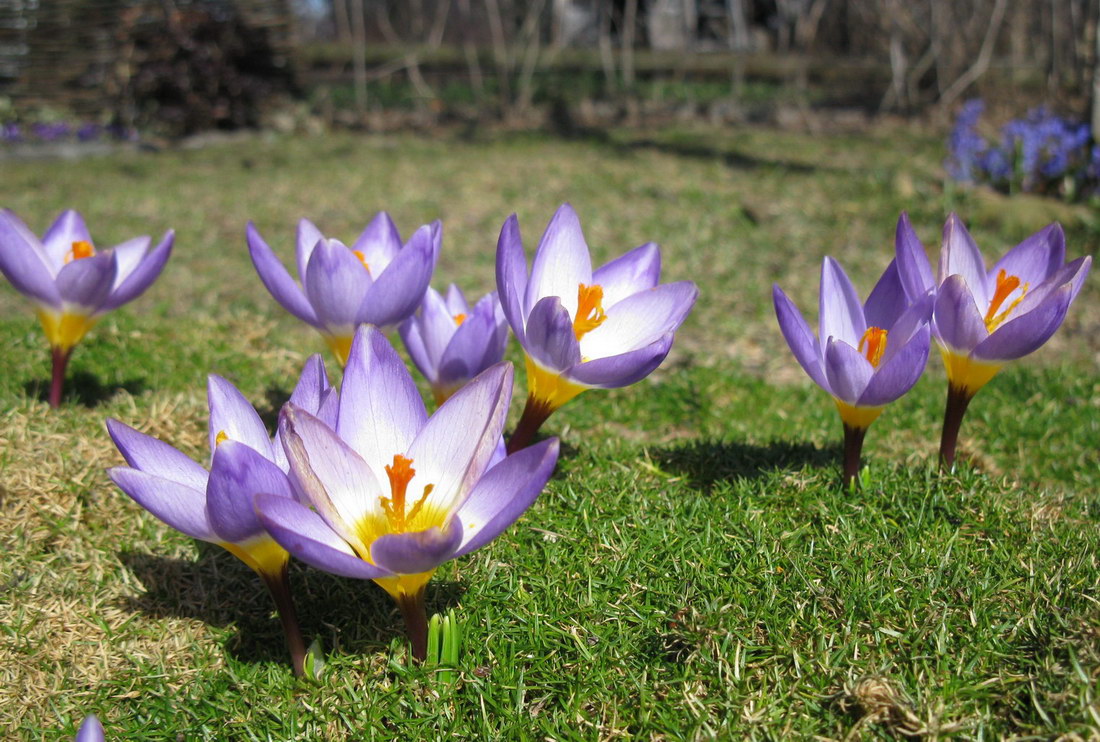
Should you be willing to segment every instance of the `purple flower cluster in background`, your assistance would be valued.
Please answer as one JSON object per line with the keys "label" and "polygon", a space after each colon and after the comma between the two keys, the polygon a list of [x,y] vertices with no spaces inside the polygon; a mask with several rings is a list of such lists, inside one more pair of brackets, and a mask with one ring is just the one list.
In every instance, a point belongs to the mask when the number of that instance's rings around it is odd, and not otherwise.
{"label": "purple flower cluster in background", "polygon": [[999,140],[989,138],[980,131],[980,122],[985,106],[979,98],[965,102],[959,113],[949,139],[950,154],[945,164],[950,176],[958,181],[988,184],[1005,192],[1034,192],[1073,198],[1100,193],[1100,146],[1092,145],[1089,125],[1060,117],[1044,107],[1033,109],[1023,118],[1013,119],[1001,127]]}
{"label": "purple flower cluster in background", "polygon": [[71,141],[87,142],[100,141],[134,141],[138,139],[137,130],[119,125],[103,125],[91,122],[75,124],[67,122],[37,122],[26,124],[9,122],[0,124],[0,143],[50,142]]}

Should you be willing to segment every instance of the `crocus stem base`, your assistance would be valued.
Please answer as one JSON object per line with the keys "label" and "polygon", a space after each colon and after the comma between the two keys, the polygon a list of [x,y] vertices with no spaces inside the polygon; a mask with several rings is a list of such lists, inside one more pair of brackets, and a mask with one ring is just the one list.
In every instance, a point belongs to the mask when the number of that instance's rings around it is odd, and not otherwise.
{"label": "crocus stem base", "polygon": [[396,599],[406,625],[406,629],[412,648],[412,657],[418,662],[423,662],[427,659],[428,622],[425,601],[425,592],[423,588],[413,594],[403,593]]}
{"label": "crocus stem base", "polygon": [[842,474],[844,487],[853,490],[857,483],[860,469],[860,461],[862,448],[867,428],[851,426],[846,423],[843,426],[844,434]]}
{"label": "crocus stem base", "polygon": [[73,347],[65,349],[55,346],[51,350],[52,369],[50,390],[48,399],[51,407],[56,409],[60,406],[62,398],[66,371],[69,359],[72,353]]}
{"label": "crocus stem base", "polygon": [[946,404],[939,456],[940,468],[946,470],[954,469],[958,436],[964,416],[970,402],[974,395],[964,388],[949,385]]}
{"label": "crocus stem base", "polygon": [[507,444],[507,453],[510,454],[523,449],[530,445],[535,435],[543,423],[548,419],[555,409],[546,402],[533,396],[529,396],[521,417]]}
{"label": "crocus stem base", "polygon": [[303,638],[299,627],[295,608],[289,587],[287,567],[285,564],[277,576],[261,575],[270,592],[275,603],[282,625],[291,659],[294,675],[298,677],[303,676],[306,650]]}

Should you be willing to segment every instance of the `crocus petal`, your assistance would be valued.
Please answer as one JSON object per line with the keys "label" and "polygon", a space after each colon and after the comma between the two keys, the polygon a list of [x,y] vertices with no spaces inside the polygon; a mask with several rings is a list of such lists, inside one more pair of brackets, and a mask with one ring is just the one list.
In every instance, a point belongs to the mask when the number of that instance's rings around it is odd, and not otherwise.
{"label": "crocus petal", "polygon": [[371,560],[379,567],[396,574],[418,574],[431,571],[453,556],[462,539],[462,524],[453,518],[446,526],[430,528],[422,531],[382,535],[370,544]]}
{"label": "crocus petal", "polygon": [[304,278],[312,253],[317,244],[325,240],[324,234],[309,220],[304,218],[299,221],[296,231],[296,259],[299,278]]}
{"label": "crocus petal", "polygon": [[275,464],[250,447],[235,441],[227,441],[219,445],[214,455],[206,491],[207,512],[211,528],[218,537],[227,542],[242,542],[262,532],[262,527],[256,517],[253,505],[253,496],[261,492],[290,498],[295,497],[286,476]]}
{"label": "crocus petal", "polygon": [[940,286],[935,303],[934,316],[939,339],[950,349],[965,355],[987,338],[989,334],[969,286],[961,274],[953,274]]}
{"label": "crocus petal", "polygon": [[43,303],[60,309],[62,300],[54,281],[56,272],[37,237],[9,210],[0,210],[0,271],[18,291]]}
{"label": "crocus petal", "polygon": [[105,310],[105,304],[114,284],[117,268],[116,258],[112,253],[104,252],[90,257],[74,260],[61,268],[56,279],[57,289],[64,303],[82,308],[90,314],[95,314]]}
{"label": "crocus petal", "polygon": [[498,240],[496,258],[496,276],[497,290],[505,316],[521,344],[524,344],[526,313],[523,308],[527,289],[527,265],[516,215],[512,214],[503,224]]}
{"label": "crocus petal", "polygon": [[240,442],[254,449],[268,459],[272,459],[271,441],[266,427],[254,408],[234,385],[225,379],[212,373],[208,378],[208,403],[210,412],[208,434],[211,453],[215,451],[219,436],[224,435],[223,441],[227,439]]}
{"label": "crocus petal", "polygon": [[855,406],[863,407],[879,407],[898,399],[913,387],[924,371],[930,350],[930,330],[926,324],[921,326],[910,340],[902,346],[889,360],[885,360],[875,371]]}
{"label": "crocus petal", "polygon": [[536,252],[525,296],[525,307],[529,315],[539,301],[546,297],[558,296],[571,318],[577,311],[579,284],[589,285],[593,283],[589,251],[578,217],[570,204],[566,203],[559,208],[548,224]]}
{"label": "crocus petal", "polygon": [[290,402],[312,414],[316,414],[320,408],[326,392],[330,389],[330,385],[325,368],[323,357],[319,354],[314,354],[309,357],[304,365],[298,381],[289,399]]}
{"label": "crocus petal", "polygon": [[888,330],[887,343],[885,350],[880,360],[880,366],[889,362],[895,354],[908,344],[913,335],[919,331],[922,326],[930,324],[935,301],[931,290],[911,304],[892,326],[884,328]]}
{"label": "crocus petal", "polygon": [[[307,359],[297,383],[288,401],[306,411],[319,417],[332,428],[335,424],[335,408],[328,417],[320,413],[333,390],[329,383],[322,356],[315,353]],[[280,432],[277,428],[272,444],[273,461],[285,472],[288,470],[289,464],[282,445]]]}
{"label": "crocus petal", "polygon": [[[131,270],[127,276],[120,281],[116,281],[116,287],[108,298],[105,305],[105,309],[114,309],[138,297],[158,278],[171,254],[174,242],[174,232],[169,230],[155,249],[143,257],[138,265]],[[122,255],[116,247],[116,254],[122,261]],[[120,275],[123,269],[120,261],[119,268]]]}
{"label": "crocus petal", "polygon": [[936,287],[927,253],[914,230],[907,213],[901,212],[896,229],[895,250],[899,278],[909,299],[913,300]]}
{"label": "crocus petal", "polygon": [[496,327],[492,316],[484,313],[474,313],[469,316],[455,332],[439,360],[436,372],[436,381],[445,386],[466,381],[502,359],[503,355],[503,344],[494,350],[494,343]]}
{"label": "crocus petal", "polygon": [[824,342],[831,338],[842,340],[853,347],[857,345],[867,329],[862,306],[851,282],[839,264],[830,257],[826,257],[822,263],[819,300],[819,339]]}
{"label": "crocus petal", "polygon": [[455,393],[429,419],[409,447],[407,456],[412,460],[417,473],[408,486],[410,492],[419,492],[429,484],[434,485],[425,506],[449,512],[462,501],[487,467],[506,419],[512,389],[513,371],[511,364],[500,363],[485,371]]}
{"label": "crocus petal", "polygon": [[281,416],[281,436],[294,477],[310,502],[334,531],[351,544],[362,547],[356,527],[365,515],[381,510],[378,501],[383,492],[370,466],[326,425],[316,417],[288,403]]}
{"label": "crocus petal", "polygon": [[148,249],[152,239],[147,236],[141,236],[126,241],[111,248],[111,252],[115,253],[118,267],[117,271],[115,289],[139,266]]}
{"label": "crocus petal", "polygon": [[294,556],[307,564],[330,573],[350,578],[369,579],[390,576],[389,572],[359,558],[351,547],[332,530],[319,515],[300,503],[287,498],[260,493],[253,500],[260,523],[280,545]]}
{"label": "crocus petal", "polygon": [[575,335],[572,318],[557,296],[547,296],[538,302],[530,312],[527,321],[525,342],[523,344],[525,351],[542,366],[552,371],[563,371],[582,361],[579,346]]}
{"label": "crocus petal", "polygon": [[430,367],[434,370],[438,365],[452,337],[461,328],[456,326],[451,312],[445,300],[433,289],[429,288],[424,297],[419,323],[423,330],[423,339]]}
{"label": "crocus petal", "polygon": [[374,276],[378,276],[394,259],[402,248],[402,243],[399,232],[387,212],[383,211],[377,214],[368,224],[353,245],[352,249],[362,253]]}
{"label": "crocus petal", "polygon": [[170,445],[143,433],[114,419],[107,419],[106,426],[114,443],[130,467],[182,485],[194,490],[205,491],[207,476],[207,471],[192,459]]}
{"label": "crocus petal", "polygon": [[309,261],[303,283],[306,296],[315,313],[319,325],[334,333],[349,333],[360,321],[360,307],[372,283],[370,275],[355,255],[342,244],[334,240],[324,240],[315,247]]}
{"label": "crocus petal", "polygon": [[403,361],[379,330],[368,325],[358,329],[354,338],[341,389],[337,427],[340,438],[366,461],[380,479],[384,476],[381,466],[391,463],[393,455],[405,452],[428,418],[423,401]]}
{"label": "crocus petal", "polygon": [[899,275],[895,258],[889,265],[876,284],[864,305],[864,317],[868,327],[878,327],[886,330],[894,325],[909,303]]}
{"label": "crocus petal", "polygon": [[777,285],[773,285],[773,301],[779,326],[784,338],[796,359],[813,381],[828,392],[830,389],[822,363],[823,354],[818,339],[813,334],[801,313],[796,306]]}
{"label": "crocus petal", "polygon": [[1041,304],[1030,311],[1008,320],[974,348],[971,357],[986,362],[996,362],[1016,359],[1035,351],[1049,339],[1063,322],[1073,297],[1071,284],[1065,284],[1061,288],[1051,292]]}
{"label": "crocus petal", "polygon": [[951,213],[943,229],[943,242],[941,250],[938,282],[941,286],[950,275],[961,275],[969,288],[974,299],[979,307],[986,307],[989,302],[986,271],[984,262],[980,252],[969,232],[955,213]]}
{"label": "crocus petal", "polygon": [[249,222],[247,229],[247,240],[251,259],[259,277],[269,292],[284,309],[308,324],[315,326],[319,325],[316,315],[303,292],[271,249],[262,238],[253,223]]}
{"label": "crocus petal", "polygon": [[1052,276],[1065,262],[1065,236],[1060,224],[1052,223],[1036,233],[1028,237],[1004,255],[994,266],[990,272],[990,277],[995,280],[1001,269],[1009,276],[1017,276],[1022,283],[1036,286]]}
{"label": "crocus petal", "polygon": [[690,311],[698,295],[698,290],[693,282],[684,281],[665,284],[633,294],[607,309],[605,321],[596,328],[584,335],[579,344],[582,357],[593,359],[621,354],[648,345],[660,337],[677,329]]}
{"label": "crocus petal", "polygon": [[74,739],[74,742],[105,742],[104,729],[98,718],[94,715],[88,715],[84,720],[79,729],[77,734]]}
{"label": "crocus petal", "polygon": [[437,225],[427,225],[419,228],[383,271],[376,278],[363,299],[357,315],[359,321],[372,323],[380,327],[386,327],[397,324],[412,314],[423,299],[435,267],[439,242]]}
{"label": "crocus petal", "polygon": [[469,305],[463,292],[455,283],[449,284],[445,298],[445,303],[448,311],[452,316],[462,313],[470,313]]}
{"label": "crocus petal", "polygon": [[559,451],[558,439],[550,438],[509,456],[486,473],[454,516],[462,523],[463,542],[454,557],[461,556],[477,549],[490,542],[517,520],[533,503],[554,471]]}
{"label": "crocus petal", "polygon": [[607,263],[593,272],[592,281],[603,288],[603,305],[606,310],[632,294],[657,286],[661,267],[661,255],[657,243],[648,242]]}
{"label": "crocus petal", "polygon": [[671,348],[674,334],[670,332],[647,345],[629,352],[580,363],[565,371],[565,375],[570,381],[586,386],[605,388],[615,388],[630,385],[649,375],[661,364]]}
{"label": "crocus petal", "polygon": [[72,250],[74,242],[82,241],[92,243],[91,236],[81,215],[73,210],[67,210],[61,214],[57,218],[44,234],[42,242],[46,252],[52,264],[58,269],[65,264],[65,259]]}
{"label": "crocus petal", "polygon": [[418,370],[430,381],[434,381],[435,375],[435,366],[426,348],[425,341],[421,332],[421,324],[418,317],[412,316],[400,325],[398,329],[400,336],[411,359]]}
{"label": "crocus petal", "polygon": [[825,356],[825,370],[831,392],[833,396],[848,404],[855,405],[871,380],[874,369],[868,361],[858,350],[842,340],[831,338],[827,344]]}
{"label": "crocus petal", "polygon": [[135,469],[124,467],[115,467],[108,470],[108,475],[115,484],[140,505],[166,524],[190,537],[213,542],[216,538],[207,518],[205,492]]}

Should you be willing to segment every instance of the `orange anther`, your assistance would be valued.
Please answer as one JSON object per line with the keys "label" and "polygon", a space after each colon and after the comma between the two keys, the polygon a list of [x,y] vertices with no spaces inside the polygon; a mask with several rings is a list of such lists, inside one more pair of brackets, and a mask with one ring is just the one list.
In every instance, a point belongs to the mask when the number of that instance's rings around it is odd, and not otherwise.
{"label": "orange anther", "polygon": [[398,454],[394,456],[393,465],[386,465],[384,468],[389,479],[391,490],[391,498],[380,498],[380,502],[394,532],[400,533],[405,531],[409,523],[419,514],[434,486],[430,484],[426,486],[423,493],[416,503],[406,513],[406,491],[409,483],[415,475],[416,471],[411,466],[413,460]]}
{"label": "orange anther", "polygon": [[215,447],[219,446],[225,441],[229,440],[229,436],[227,434],[224,430],[220,430],[217,434],[215,438]]}
{"label": "orange anther", "polygon": [[352,252],[358,259],[363,266],[369,274],[371,273],[369,264],[363,251],[357,250],[352,250]]}
{"label": "orange anther", "polygon": [[1007,317],[1016,306],[1020,303],[1027,292],[1029,285],[1024,283],[1020,296],[1013,300],[1006,309],[998,314],[997,311],[1008,297],[1020,286],[1020,280],[1018,276],[1009,276],[1005,270],[1001,269],[998,274],[996,287],[988,309],[984,318],[984,322],[989,332],[993,332]]}
{"label": "orange anther", "polygon": [[578,341],[586,334],[600,326],[607,319],[602,306],[603,291],[602,286],[595,284],[590,286],[583,284],[579,284],[578,295],[578,305],[573,325],[575,336]]}
{"label": "orange anther", "polygon": [[867,328],[860,340],[858,346],[858,351],[864,355],[874,368],[877,368],[883,356],[887,343],[887,330],[877,327],[872,326]]}
{"label": "orange anther", "polygon": [[72,242],[72,247],[65,259],[66,264],[74,260],[90,257],[95,255],[95,250],[93,246],[89,241],[82,240]]}
{"label": "orange anther", "polygon": [[456,326],[461,326],[466,319],[468,315],[465,313],[460,313],[453,316],[454,321]]}

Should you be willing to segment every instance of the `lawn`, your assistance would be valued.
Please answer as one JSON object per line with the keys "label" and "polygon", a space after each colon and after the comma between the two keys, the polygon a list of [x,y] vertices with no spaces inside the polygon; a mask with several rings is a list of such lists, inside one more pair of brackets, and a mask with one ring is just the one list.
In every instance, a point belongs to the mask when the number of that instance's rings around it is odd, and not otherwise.
{"label": "lawn", "polygon": [[[962,463],[953,474],[937,473],[935,460],[946,382],[936,353],[923,380],[871,427],[864,450],[869,476],[857,493],[839,487],[840,423],[828,396],[805,379],[776,328],[769,287],[777,281],[802,308],[815,308],[821,256],[840,259],[864,295],[892,256],[895,220],[904,209],[935,256],[946,213],[957,210],[989,257],[1056,219],[1066,227],[1069,257],[1097,252],[1100,220],[1090,208],[944,185],[941,138],[893,126],[854,134],[796,134],[760,129],[621,132],[566,141],[531,135],[263,137],[191,151],[128,154],[79,161],[3,162],[0,200],[40,233],[64,207],[82,210],[99,245],[175,228],[176,250],[162,278],[141,299],[108,316],[75,351],[63,409],[47,408],[48,350],[27,302],[7,285],[0,287],[0,587],[0,729],[13,739],[68,740],[86,713],[97,712],[113,740],[524,739],[876,739],[902,735],[971,739],[1087,737],[1100,733],[1100,467],[1100,291],[1091,277],[1058,335],[1035,355],[1006,368],[975,399],[962,429]],[[585,393],[554,415],[543,429],[564,442],[557,472],[529,513],[491,546],[441,568],[428,589],[429,611],[454,608],[465,624],[466,643],[453,687],[408,661],[400,616],[379,587],[291,566],[303,632],[322,641],[328,663],[319,682],[293,678],[270,600],[256,576],[226,552],[179,535],[139,508],[108,481],[104,468],[122,463],[102,424],[114,416],[206,460],[206,375],[229,377],[272,422],[306,357],[325,344],[272,300],[252,270],[243,234],[249,219],[289,263],[296,220],[306,215],[330,235],[350,240],[378,209],[388,210],[405,236],[422,223],[441,218],[445,242],[433,286],[456,281],[475,296],[492,289],[496,236],[506,216],[516,211],[530,253],[554,209],[565,200],[577,207],[597,264],[650,239],[663,245],[663,280],[696,280],[701,296],[662,369],[632,388]]]}

